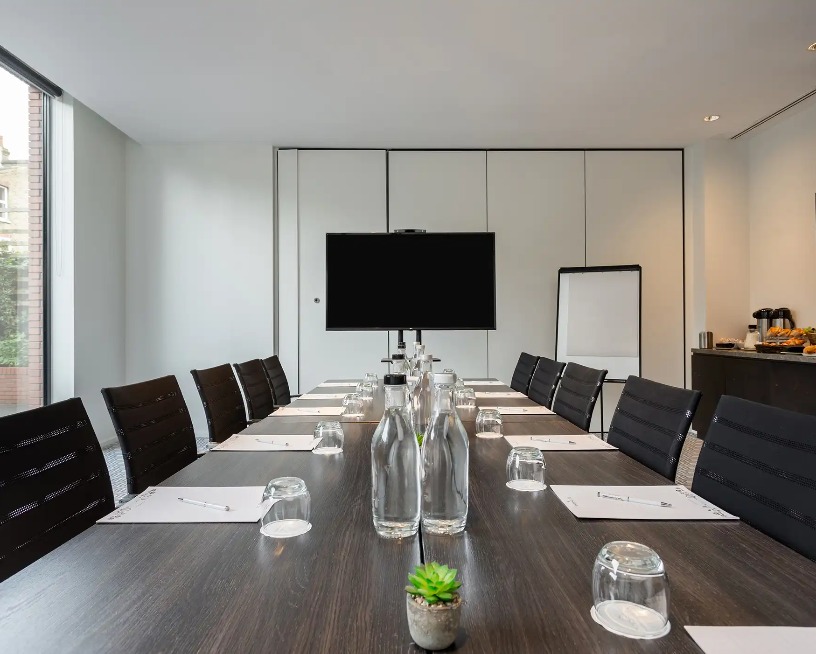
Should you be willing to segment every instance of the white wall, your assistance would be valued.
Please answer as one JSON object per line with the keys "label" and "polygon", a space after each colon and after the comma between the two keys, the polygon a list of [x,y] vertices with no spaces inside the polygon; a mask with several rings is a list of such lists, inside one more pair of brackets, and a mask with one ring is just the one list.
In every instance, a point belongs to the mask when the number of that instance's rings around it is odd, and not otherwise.
{"label": "white wall", "polygon": [[814,194],[816,190],[816,102],[812,102],[793,114],[786,114],[748,141],[750,182],[749,203],[750,235],[750,306],[752,310],[763,307],[790,307],[799,326],[816,325],[816,294],[813,289],[814,267],[816,260],[816,210]]}
{"label": "white wall", "polygon": [[126,259],[127,326],[126,365],[128,383],[170,374],[177,375],[199,437],[208,434],[202,407],[189,370],[265,357],[274,353],[273,286],[274,269],[273,216],[274,151],[272,145],[232,144],[204,145],[141,145],[131,142],[127,149],[127,204]]}
{"label": "white wall", "polygon": [[97,435],[103,444],[115,441],[115,434],[100,392],[101,387],[122,384],[125,380],[125,155],[127,137],[78,101],[67,98],[55,107],[55,145],[54,160],[55,192],[51,239],[52,293],[51,329],[52,349],[51,368],[54,372],[51,387],[51,400],[56,401],[75,396],[82,398]]}

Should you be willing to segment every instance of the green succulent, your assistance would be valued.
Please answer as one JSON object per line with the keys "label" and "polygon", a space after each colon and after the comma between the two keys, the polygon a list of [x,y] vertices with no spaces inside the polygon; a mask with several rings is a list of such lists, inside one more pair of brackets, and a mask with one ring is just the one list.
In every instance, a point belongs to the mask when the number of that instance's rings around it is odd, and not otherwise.
{"label": "green succulent", "polygon": [[405,590],[410,594],[423,597],[429,605],[439,602],[450,602],[458,595],[457,590],[461,587],[461,582],[456,581],[457,569],[451,569],[446,565],[441,565],[435,562],[430,562],[423,566],[417,566],[414,574],[409,574],[408,579],[411,583]]}
{"label": "green succulent", "polygon": [[416,434],[417,440],[419,445],[422,446],[423,441],[424,437],[422,433],[418,432]]}

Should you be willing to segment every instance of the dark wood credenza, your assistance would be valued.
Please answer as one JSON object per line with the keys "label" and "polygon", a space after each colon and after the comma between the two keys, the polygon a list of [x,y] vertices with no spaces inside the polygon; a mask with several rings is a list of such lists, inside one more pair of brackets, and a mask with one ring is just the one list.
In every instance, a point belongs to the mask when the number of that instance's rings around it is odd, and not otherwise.
{"label": "dark wood credenza", "polygon": [[702,392],[702,397],[692,424],[700,437],[704,437],[721,396],[729,395],[803,413],[816,415],[816,359],[799,355],[763,354],[753,352],[703,349],[692,349],[692,387]]}

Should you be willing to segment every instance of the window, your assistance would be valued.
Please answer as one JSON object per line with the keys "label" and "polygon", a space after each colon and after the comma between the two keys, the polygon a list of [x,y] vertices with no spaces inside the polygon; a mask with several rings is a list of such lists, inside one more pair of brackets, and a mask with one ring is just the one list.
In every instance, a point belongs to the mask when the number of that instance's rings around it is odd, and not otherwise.
{"label": "window", "polygon": [[48,97],[45,93],[4,68],[0,68],[0,416],[43,405],[45,401],[45,277],[44,273],[45,175]]}

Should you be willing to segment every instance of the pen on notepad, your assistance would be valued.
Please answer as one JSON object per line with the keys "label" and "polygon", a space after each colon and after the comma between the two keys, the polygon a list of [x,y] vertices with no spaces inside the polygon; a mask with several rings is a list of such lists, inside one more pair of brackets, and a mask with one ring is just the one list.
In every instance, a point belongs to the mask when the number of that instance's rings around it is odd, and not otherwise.
{"label": "pen on notepad", "polygon": [[597,493],[597,497],[627,502],[660,507],[672,507],[671,503],[638,498],[627,496],[623,496],[599,492]]}
{"label": "pen on notepad", "polygon": [[182,502],[198,506],[224,511],[230,511],[230,507],[226,505],[222,505],[201,501],[185,498],[179,497],[178,500]]}
{"label": "pen on notepad", "polygon": [[560,444],[576,444],[576,442],[571,440],[547,439],[542,438],[538,437],[531,437],[531,440],[539,442],[547,443]]}
{"label": "pen on notepad", "polygon": [[287,442],[282,443],[274,441],[270,441],[263,439],[259,438],[255,438],[256,441],[260,443],[269,444],[277,446],[281,446],[289,447],[290,444]]}

